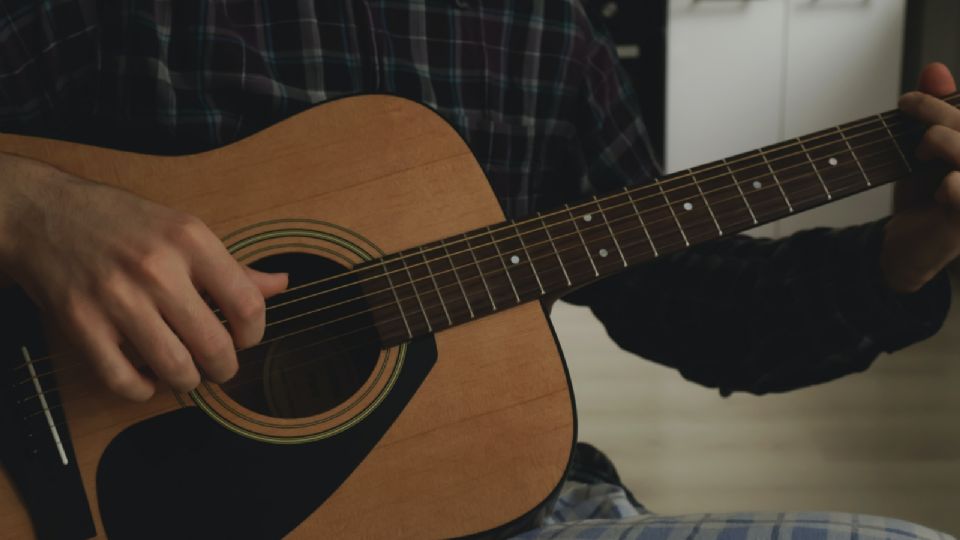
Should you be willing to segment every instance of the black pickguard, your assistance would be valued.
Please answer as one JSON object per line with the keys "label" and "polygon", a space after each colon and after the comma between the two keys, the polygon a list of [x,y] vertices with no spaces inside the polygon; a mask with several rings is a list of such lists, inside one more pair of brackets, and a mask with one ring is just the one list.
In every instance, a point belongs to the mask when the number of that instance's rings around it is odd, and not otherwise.
{"label": "black pickguard", "polygon": [[[388,396],[364,421],[334,437],[313,443],[285,446],[258,442],[235,434],[217,424],[197,407],[184,408],[149,419],[122,431],[106,449],[98,468],[97,483],[101,518],[108,538],[278,538],[291,531],[336,490],[381,438],[413,396],[437,360],[437,350],[432,335],[409,343],[404,367]],[[10,476],[31,517],[36,535],[41,539],[80,539],[94,537],[97,533],[82,483],[53,376],[39,376],[70,463],[64,467],[45,420],[36,402],[34,390],[23,370],[12,370],[21,364],[20,346],[26,346],[36,359],[47,354],[41,321],[34,306],[19,289],[0,290],[3,312],[14,313],[0,342],[0,350],[6,362],[0,372],[0,429],[4,434],[0,443],[0,461]],[[36,362],[38,374],[52,370],[49,361]]]}
{"label": "black pickguard", "polygon": [[290,532],[338,488],[376,444],[410,400],[438,358],[434,338],[428,337],[411,341],[405,364],[395,385],[382,404],[361,423],[334,437],[312,443],[286,446],[258,442],[233,433],[215,423],[200,408],[186,408],[155,417],[128,428],[110,443],[101,460],[97,477],[100,511],[106,532],[111,539],[176,538],[278,538]]}

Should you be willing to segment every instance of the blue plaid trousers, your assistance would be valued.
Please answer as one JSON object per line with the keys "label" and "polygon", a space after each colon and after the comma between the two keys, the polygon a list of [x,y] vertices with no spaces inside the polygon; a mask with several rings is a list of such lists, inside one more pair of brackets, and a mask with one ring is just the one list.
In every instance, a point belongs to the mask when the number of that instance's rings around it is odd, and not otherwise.
{"label": "blue plaid trousers", "polygon": [[568,481],[563,488],[554,510],[542,527],[517,537],[524,540],[556,539],[627,540],[777,540],[956,540],[953,536],[902,520],[857,514],[821,512],[744,513],[730,514],[697,514],[674,516],[657,515],[634,503],[623,488],[615,484]]}

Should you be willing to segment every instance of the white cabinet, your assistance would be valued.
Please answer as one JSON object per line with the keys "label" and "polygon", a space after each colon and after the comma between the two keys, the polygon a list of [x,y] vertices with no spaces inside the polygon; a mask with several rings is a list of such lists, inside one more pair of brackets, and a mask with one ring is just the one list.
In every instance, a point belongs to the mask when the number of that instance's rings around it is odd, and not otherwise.
{"label": "white cabinet", "polygon": [[[900,89],[905,8],[905,1],[883,0],[790,0],[787,17],[789,21],[786,44],[786,74],[783,133],[785,137],[795,137],[827,127],[895,108]],[[892,186],[884,186],[847,199],[780,221],[777,233],[787,235],[799,230],[819,225],[843,226],[873,220],[891,213]]]}
{"label": "white cabinet", "polygon": [[[666,168],[672,172],[894,108],[899,91],[906,0],[671,0],[668,16]],[[891,188],[883,187],[769,225],[753,232],[768,235],[782,235],[817,225],[843,226],[875,219],[890,212]]]}

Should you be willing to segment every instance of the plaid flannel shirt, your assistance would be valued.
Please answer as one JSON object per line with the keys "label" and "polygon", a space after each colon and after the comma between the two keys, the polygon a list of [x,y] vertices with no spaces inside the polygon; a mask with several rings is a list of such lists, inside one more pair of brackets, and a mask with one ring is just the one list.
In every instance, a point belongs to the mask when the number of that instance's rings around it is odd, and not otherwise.
{"label": "plaid flannel shirt", "polygon": [[[0,131],[24,133],[154,153],[194,152],[230,143],[327,99],[360,92],[387,92],[415,99],[433,108],[459,130],[473,150],[509,218],[517,218],[592,194],[653,180],[658,174],[630,84],[618,67],[613,45],[576,0],[416,0],[257,1],[253,0],[126,2],[116,7],[91,0],[0,0]],[[914,295],[894,295],[883,287],[878,266],[883,221],[840,230],[815,229],[780,240],[760,240],[739,236],[709,243],[644,265],[576,292],[567,300],[590,306],[620,346],[676,368],[686,377],[725,392],[740,390],[758,393],[789,390],[865,369],[880,352],[896,350],[938,331],[949,304],[948,281],[942,274]]]}
{"label": "plaid flannel shirt", "polygon": [[[509,218],[516,218],[597,193],[652,180],[658,174],[630,84],[619,69],[613,47],[579,4],[573,1],[443,0],[400,1],[260,2],[250,0],[130,3],[108,9],[91,0],[0,1],[0,130],[64,138],[146,152],[192,152],[227,144],[327,99],[360,92],[388,92],[424,102],[449,120],[468,141]],[[941,275],[917,294],[901,296],[885,291],[878,272],[882,222],[840,230],[817,229],[772,242],[739,236],[708,243],[627,272],[570,295],[567,300],[590,306],[620,346],[678,369],[685,377],[727,392],[738,390],[760,393],[792,389],[865,369],[881,351],[892,351],[933,334],[943,321],[949,302],[947,278]]]}

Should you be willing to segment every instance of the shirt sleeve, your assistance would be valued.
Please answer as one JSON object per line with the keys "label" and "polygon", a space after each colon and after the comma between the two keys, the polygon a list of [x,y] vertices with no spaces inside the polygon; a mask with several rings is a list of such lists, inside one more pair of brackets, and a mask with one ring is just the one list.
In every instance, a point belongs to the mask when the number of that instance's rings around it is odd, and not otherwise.
{"label": "shirt sleeve", "polygon": [[885,220],[842,229],[820,228],[797,233],[785,239],[772,240],[738,236],[697,246],[582,289],[566,297],[569,302],[588,306],[603,323],[610,336],[622,348],[679,370],[685,378],[719,390],[725,395],[737,390],[758,394],[785,391],[820,383],[866,369],[881,352],[893,352],[932,335],[940,329],[950,305],[950,288],[947,274],[941,273],[916,293],[901,295],[891,292],[882,281],[879,258]]}
{"label": "shirt sleeve", "polygon": [[[759,239],[741,235],[703,244],[629,270],[567,295],[566,301],[590,307],[619,347],[679,370],[685,378],[720,390],[723,395],[739,390],[759,394],[784,391],[823,382],[866,369],[881,352],[891,352],[933,335],[942,325],[950,304],[950,285],[943,272],[919,291],[908,295],[895,295],[882,281],[879,260],[885,220],[854,227],[802,231],[781,240]],[[658,172],[629,82],[619,67],[611,44],[600,32],[592,30],[593,36],[584,40],[584,71],[577,133],[587,163],[582,196],[653,180]]]}

